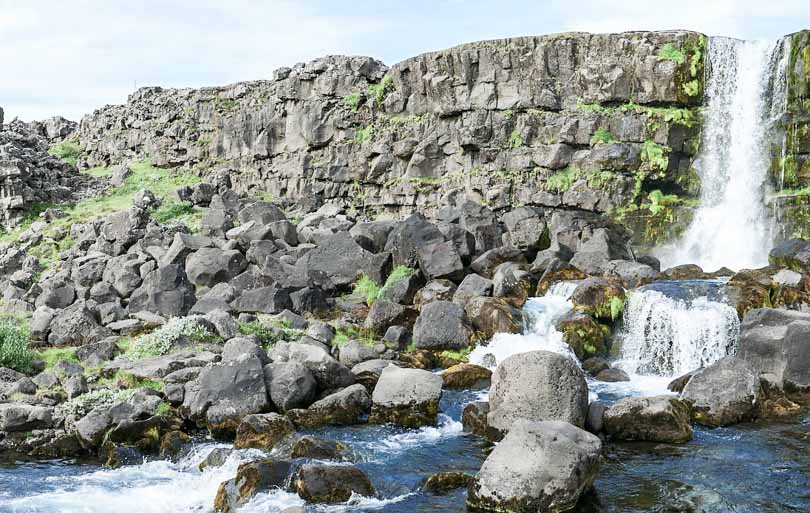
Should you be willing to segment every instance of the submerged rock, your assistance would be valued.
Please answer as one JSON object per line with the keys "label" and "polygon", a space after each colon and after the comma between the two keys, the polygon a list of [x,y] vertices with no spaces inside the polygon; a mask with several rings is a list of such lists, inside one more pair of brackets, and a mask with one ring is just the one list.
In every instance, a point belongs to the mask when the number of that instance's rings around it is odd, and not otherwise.
{"label": "submerged rock", "polygon": [[437,494],[441,495],[460,488],[467,488],[474,478],[473,476],[462,472],[439,472],[428,477],[423,486],[423,490],[429,493]]}
{"label": "submerged rock", "polygon": [[246,463],[240,465],[234,478],[224,482],[219,487],[214,503],[214,511],[222,513],[230,513],[235,511],[240,507],[246,504],[259,492],[286,485],[292,467],[289,461],[268,458],[262,460]]}
{"label": "submerged rock", "polygon": [[514,423],[506,436],[486,459],[478,474],[469,486],[467,504],[472,508],[485,511],[514,512],[565,511],[573,508],[582,494],[591,487],[598,470],[602,444],[598,437],[568,423],[559,421],[534,422],[527,420],[519,420]]}

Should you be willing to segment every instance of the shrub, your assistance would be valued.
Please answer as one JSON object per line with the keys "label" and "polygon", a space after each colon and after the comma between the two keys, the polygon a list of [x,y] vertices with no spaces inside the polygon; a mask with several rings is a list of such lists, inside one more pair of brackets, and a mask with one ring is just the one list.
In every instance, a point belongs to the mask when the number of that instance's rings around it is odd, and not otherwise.
{"label": "shrub", "polygon": [[641,160],[649,165],[650,168],[664,171],[669,167],[668,148],[657,144],[654,141],[648,140],[642,144]]}
{"label": "shrub", "polygon": [[353,112],[357,112],[362,98],[361,93],[355,92],[344,97],[343,101],[346,106],[350,108]]}
{"label": "shrub", "polygon": [[378,283],[377,283],[366,275],[362,275],[354,285],[354,294],[364,299],[365,302],[370,306],[376,301],[381,289]]}
{"label": "shrub", "polygon": [[82,418],[93,409],[99,407],[109,407],[119,402],[125,401],[133,395],[134,390],[114,390],[107,388],[103,388],[86,393],[63,403],[57,407],[57,415],[62,416],[78,418]]}
{"label": "shrub", "polygon": [[387,95],[394,90],[393,78],[387,75],[379,83],[368,87],[368,96],[373,99],[375,105],[382,105]]}
{"label": "shrub", "polygon": [[261,345],[266,349],[272,346],[279,341],[279,337],[276,331],[269,327],[258,321],[254,321],[252,322],[244,322],[239,324],[240,333],[247,336],[256,336],[259,340]]}
{"label": "shrub", "polygon": [[27,327],[8,320],[0,321],[0,367],[7,367],[25,373],[30,372],[35,355],[28,347],[29,331]]}
{"label": "shrub", "polygon": [[172,318],[165,325],[150,333],[141,337],[134,342],[127,355],[132,360],[161,356],[169,353],[177,341],[184,337],[193,342],[203,343],[215,341],[219,339],[198,323],[198,317],[193,316],[181,318]]}
{"label": "shrub", "polygon": [[363,128],[357,130],[355,137],[355,142],[358,144],[362,144],[372,139],[374,134],[374,126],[370,125]]}
{"label": "shrub", "polygon": [[579,170],[573,167],[567,167],[549,177],[546,182],[546,188],[550,191],[560,193],[569,190],[574,183],[579,179],[580,175]]}
{"label": "shrub", "polygon": [[614,142],[615,140],[612,134],[607,130],[603,128],[598,128],[595,132],[590,141],[591,145],[602,144],[609,144]]}
{"label": "shrub", "polygon": [[76,165],[79,157],[81,153],[81,149],[77,142],[73,141],[64,141],[54,145],[48,150],[48,153],[64,161],[73,165]]}

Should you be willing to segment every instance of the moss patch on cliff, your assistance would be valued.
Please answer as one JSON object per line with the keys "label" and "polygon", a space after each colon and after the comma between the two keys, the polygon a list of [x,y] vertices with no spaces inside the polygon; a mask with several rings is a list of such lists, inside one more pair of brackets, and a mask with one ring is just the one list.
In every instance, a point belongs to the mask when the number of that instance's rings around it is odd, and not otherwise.
{"label": "moss patch on cliff", "polygon": [[66,140],[52,146],[48,151],[48,153],[64,161],[73,165],[76,165],[81,154],[81,149],[77,140]]}

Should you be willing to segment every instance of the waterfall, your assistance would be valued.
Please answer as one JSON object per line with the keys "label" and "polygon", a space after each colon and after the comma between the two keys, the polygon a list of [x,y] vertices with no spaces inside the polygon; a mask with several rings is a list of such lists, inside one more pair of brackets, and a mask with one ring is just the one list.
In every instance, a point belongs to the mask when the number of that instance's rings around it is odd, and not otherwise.
{"label": "waterfall", "polygon": [[658,290],[650,289],[641,289],[631,293],[625,307],[622,331],[619,336],[622,344],[622,359],[619,364],[627,373],[666,376],[678,376],[710,364],[729,354],[734,354],[739,330],[739,320],[736,309],[721,301],[702,295],[692,298],[671,297]]}
{"label": "waterfall", "polygon": [[523,309],[524,323],[523,334],[497,333],[488,344],[477,346],[470,355],[469,359],[470,363],[492,368],[510,356],[520,353],[538,350],[545,350],[567,355],[578,361],[572,350],[563,340],[563,335],[555,328],[554,321],[571,310],[573,306],[569,300],[579,282],[556,282],[543,297],[530,298]]}
{"label": "waterfall", "polygon": [[777,138],[772,123],[785,111],[787,54],[784,40],[773,44],[760,41],[743,41],[712,36],[708,44],[708,58],[701,150],[694,164],[701,179],[700,205],[690,226],[681,240],[659,253],[665,267],[693,262],[708,270],[715,270],[723,266],[733,269],[761,267],[768,264],[767,257],[773,243],[764,199],[770,158],[770,143]]}

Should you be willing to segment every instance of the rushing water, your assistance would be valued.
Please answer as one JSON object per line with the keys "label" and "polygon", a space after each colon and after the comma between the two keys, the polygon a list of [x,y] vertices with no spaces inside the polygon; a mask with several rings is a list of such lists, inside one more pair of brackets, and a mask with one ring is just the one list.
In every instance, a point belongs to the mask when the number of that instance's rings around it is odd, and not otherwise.
{"label": "rushing water", "polygon": [[695,162],[701,181],[700,205],[683,239],[659,251],[662,262],[666,267],[687,263],[695,263],[708,270],[714,270],[724,266],[734,269],[760,267],[767,264],[767,257],[773,243],[765,202],[771,142],[776,136],[771,127],[773,120],[784,112],[786,97],[785,75],[786,61],[784,42],[743,41],[712,36],[708,43],[708,59],[702,139],[700,154]]}
{"label": "rushing water", "polygon": [[739,331],[739,319],[736,309],[723,301],[722,292],[723,282],[690,281],[675,282],[661,282],[633,291],[627,300],[623,320],[623,329],[620,335],[622,359],[618,365],[629,373],[664,376],[677,376],[710,364],[729,354],[734,354]]}

